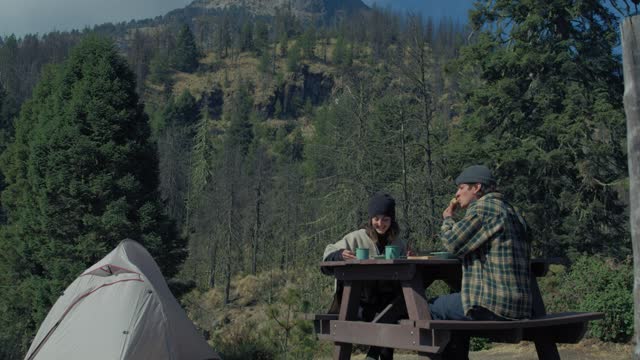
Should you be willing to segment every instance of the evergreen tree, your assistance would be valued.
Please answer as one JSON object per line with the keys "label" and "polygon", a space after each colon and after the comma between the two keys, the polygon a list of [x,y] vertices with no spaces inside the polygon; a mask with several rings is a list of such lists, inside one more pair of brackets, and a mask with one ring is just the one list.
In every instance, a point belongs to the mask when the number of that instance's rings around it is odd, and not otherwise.
{"label": "evergreen tree", "polygon": [[288,50],[288,36],[286,32],[281,32],[279,36],[279,41],[280,57],[284,57],[287,56]]}
{"label": "evergreen tree", "polygon": [[198,62],[200,55],[195,42],[193,34],[188,26],[189,25],[183,25],[178,35],[175,49],[172,52],[172,64],[176,70],[190,73],[194,71],[198,68]]}
{"label": "evergreen tree", "polygon": [[156,54],[150,61],[149,68],[150,74],[149,79],[153,82],[164,86],[169,89],[172,85],[172,80],[171,75],[172,73],[169,59],[165,56],[160,54]]}
{"label": "evergreen tree", "polygon": [[274,107],[274,117],[279,118],[283,115],[283,111],[280,99],[276,99]]}
{"label": "evergreen tree", "polygon": [[0,49],[0,70],[0,80],[9,92],[16,94],[20,91],[20,79],[18,75],[18,57],[19,53],[18,40],[13,34],[5,38],[5,42]]}
{"label": "evergreen tree", "polygon": [[528,1],[495,2],[488,6],[478,6],[472,16],[473,26],[481,33],[474,45],[463,50],[462,69],[481,77],[466,89],[463,121],[455,129],[450,154],[456,172],[464,165],[484,162],[496,169],[502,188],[524,211],[534,233],[533,239],[537,251],[547,255],[574,254],[578,252],[601,253],[623,257],[630,253],[628,232],[623,203],[618,192],[627,173],[625,151],[625,125],[622,104],[622,81],[620,63],[611,50],[616,46],[618,25],[615,16],[601,2],[562,0],[548,3]]}
{"label": "evergreen tree", "polygon": [[[0,81],[0,154],[4,152],[14,135],[14,127],[13,122],[19,111],[18,105],[12,96],[4,90],[4,85]],[[0,208],[0,224],[6,224],[6,216],[4,208]],[[0,191],[4,190],[5,184],[4,176],[0,172]]]}
{"label": "evergreen tree", "polygon": [[189,183],[189,160],[191,155],[192,143],[195,132],[195,125],[199,117],[199,110],[197,102],[188,90],[184,90],[182,94],[176,99],[170,98],[162,116],[162,127],[155,130],[161,130],[157,141],[160,160],[160,192],[169,216],[181,226],[185,224],[187,216],[187,202]]}
{"label": "evergreen tree", "polygon": [[0,293],[0,338],[9,339],[16,351],[24,353],[36,328],[62,290],[85,268],[103,256],[125,238],[132,238],[142,243],[157,260],[166,277],[174,276],[184,256],[184,241],[177,237],[174,227],[163,214],[157,191],[157,160],[153,144],[148,141],[150,132],[147,118],[135,92],[135,77],[111,41],[91,35],[81,43],[62,66],[48,68],[34,93],[33,98],[24,105],[16,124],[15,140],[3,155],[2,170],[6,177],[7,188],[2,194],[3,204],[8,212],[8,225],[2,229],[0,240],[0,283],[16,285]]}
{"label": "evergreen tree", "polygon": [[213,156],[213,147],[208,136],[210,122],[209,113],[205,107],[200,115],[200,118],[197,124],[196,131],[193,142],[193,146],[191,154],[192,159],[191,174],[191,186],[192,190],[190,196],[190,205],[195,207],[197,202],[201,199],[207,184],[211,181],[211,177],[213,172],[211,161]]}
{"label": "evergreen tree", "polygon": [[188,89],[185,89],[179,97],[174,100],[170,100],[165,110],[165,118],[167,124],[177,126],[187,126],[192,125],[198,121],[199,115],[199,108],[196,100]]}
{"label": "evergreen tree", "polygon": [[251,21],[247,21],[243,24],[240,36],[240,40],[241,42],[240,47],[241,51],[250,51],[254,49],[253,34],[253,25]]}
{"label": "evergreen tree", "polygon": [[12,136],[13,136],[14,127],[13,123],[15,118],[19,112],[19,107],[14,97],[4,89],[2,82],[0,82],[0,134],[0,149],[3,150]]}
{"label": "evergreen tree", "polygon": [[336,44],[333,51],[333,57],[332,59],[334,64],[339,66],[347,64],[346,63],[347,58],[348,54],[347,47],[343,34],[339,34],[337,38]]}
{"label": "evergreen tree", "polygon": [[309,27],[302,35],[300,38],[300,45],[304,58],[309,59],[313,59],[315,56],[315,49],[316,35],[315,28]]}
{"label": "evergreen tree", "polygon": [[267,74],[271,73],[272,69],[272,57],[268,49],[264,49],[261,54],[259,58],[258,69],[261,73],[266,74]]}
{"label": "evergreen tree", "polygon": [[221,58],[228,56],[228,51],[231,46],[232,42],[231,33],[231,22],[228,16],[226,14],[222,17],[221,22],[217,28],[217,51]]}
{"label": "evergreen tree", "polygon": [[239,151],[242,155],[246,155],[253,138],[253,126],[250,120],[253,112],[253,100],[249,92],[250,85],[247,83],[242,83],[232,97],[228,107],[225,111],[225,116],[229,123],[228,133],[226,137],[227,149],[231,149]]}
{"label": "evergreen tree", "polygon": [[289,50],[287,56],[287,67],[288,71],[293,72],[297,71],[298,67],[300,63],[301,54],[301,50],[299,45],[300,44],[296,43]]}
{"label": "evergreen tree", "polygon": [[257,55],[260,56],[265,52],[268,52],[269,44],[269,29],[266,24],[262,21],[258,21],[255,27],[254,38],[254,44]]}

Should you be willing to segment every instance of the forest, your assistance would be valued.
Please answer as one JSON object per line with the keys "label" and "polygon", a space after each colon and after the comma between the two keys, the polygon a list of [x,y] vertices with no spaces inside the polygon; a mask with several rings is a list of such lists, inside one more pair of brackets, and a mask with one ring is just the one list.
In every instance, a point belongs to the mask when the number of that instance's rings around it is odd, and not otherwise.
{"label": "forest", "polygon": [[[456,190],[453,180],[465,166],[482,163],[494,169],[500,191],[522,212],[533,232],[532,256],[565,258],[541,284],[550,310],[604,311],[606,319],[593,324],[588,336],[609,342],[629,342],[633,333],[633,282],[623,85],[619,25],[624,9],[609,1],[561,0],[550,2],[518,1],[478,1],[466,24],[374,7],[364,11],[340,12],[324,18],[298,18],[285,6],[271,16],[256,15],[241,7],[203,11],[188,7],[158,18],[97,26],[87,30],[0,37],[0,359],[22,359],[47,311],[72,279],[128,237],[141,243],[153,254],[172,290],[211,345],[227,359],[311,359],[330,354],[331,346],[314,339],[312,325],[301,316],[327,308],[332,298],[333,280],[318,271],[324,247],[364,224],[368,197],[380,190],[395,196],[401,235],[419,254],[443,249],[439,239],[442,211]],[[447,291],[442,284],[428,291]]]}

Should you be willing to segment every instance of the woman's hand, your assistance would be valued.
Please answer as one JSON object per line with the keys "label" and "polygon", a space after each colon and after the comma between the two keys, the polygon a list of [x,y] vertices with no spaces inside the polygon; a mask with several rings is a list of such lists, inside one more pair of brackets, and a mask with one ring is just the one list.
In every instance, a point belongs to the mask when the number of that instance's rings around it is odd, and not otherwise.
{"label": "woman's hand", "polygon": [[351,251],[346,249],[344,250],[343,250],[341,254],[344,260],[347,260],[356,259],[356,257],[354,253]]}

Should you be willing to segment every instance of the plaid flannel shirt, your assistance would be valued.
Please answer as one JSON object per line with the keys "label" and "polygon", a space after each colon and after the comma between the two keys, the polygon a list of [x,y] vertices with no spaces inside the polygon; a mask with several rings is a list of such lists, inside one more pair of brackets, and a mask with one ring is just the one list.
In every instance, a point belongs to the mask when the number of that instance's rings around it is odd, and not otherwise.
{"label": "plaid flannel shirt", "polygon": [[447,250],[463,260],[463,273],[461,295],[463,307],[466,314],[475,306],[481,306],[503,317],[513,319],[530,318],[532,310],[530,283],[530,254],[526,222],[518,212],[504,200],[501,193],[489,193],[469,205],[464,218],[457,222],[450,217],[444,219],[441,231],[441,237]]}

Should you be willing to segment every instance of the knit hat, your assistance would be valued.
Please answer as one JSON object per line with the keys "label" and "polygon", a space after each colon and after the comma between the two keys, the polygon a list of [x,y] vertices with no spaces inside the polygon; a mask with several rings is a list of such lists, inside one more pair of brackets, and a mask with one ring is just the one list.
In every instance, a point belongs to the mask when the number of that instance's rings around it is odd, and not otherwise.
{"label": "knit hat", "polygon": [[483,165],[473,165],[464,169],[462,172],[455,180],[456,185],[465,184],[471,184],[480,183],[488,186],[495,185],[496,182],[489,168]]}
{"label": "knit hat", "polygon": [[392,196],[386,193],[379,192],[374,194],[369,201],[368,207],[368,211],[369,219],[377,215],[384,215],[395,219],[395,201]]}

